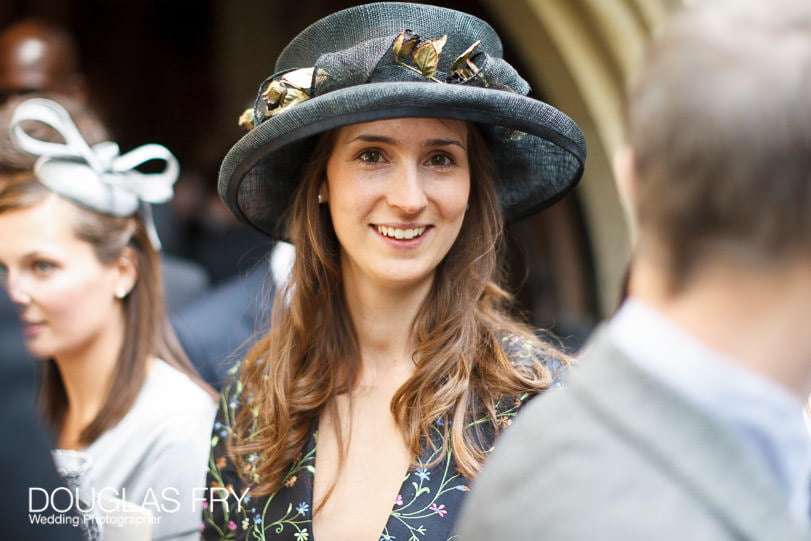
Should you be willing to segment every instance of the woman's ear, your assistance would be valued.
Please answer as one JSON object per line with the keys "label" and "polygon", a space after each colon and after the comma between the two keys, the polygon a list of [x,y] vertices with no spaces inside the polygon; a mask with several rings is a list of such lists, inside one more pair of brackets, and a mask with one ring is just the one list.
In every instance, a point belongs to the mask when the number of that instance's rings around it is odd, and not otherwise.
{"label": "woman's ear", "polygon": [[328,185],[325,179],[321,184],[319,188],[318,194],[317,196],[319,204],[327,203],[329,198],[329,194]]}
{"label": "woman's ear", "polygon": [[132,247],[128,246],[122,250],[122,252],[114,263],[115,273],[115,297],[122,298],[129,294],[135,286],[138,276],[137,255]]}

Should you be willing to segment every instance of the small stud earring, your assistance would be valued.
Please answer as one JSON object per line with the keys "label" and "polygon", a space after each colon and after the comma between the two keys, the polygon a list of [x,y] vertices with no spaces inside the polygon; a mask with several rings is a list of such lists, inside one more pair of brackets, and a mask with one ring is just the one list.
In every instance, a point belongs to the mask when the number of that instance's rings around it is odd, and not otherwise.
{"label": "small stud earring", "polygon": [[116,289],[115,293],[115,297],[118,299],[123,299],[126,297],[127,293],[126,289],[124,287],[120,287]]}
{"label": "small stud earring", "polygon": [[317,200],[319,204],[325,203],[324,202],[322,195],[319,193],[317,196]]}

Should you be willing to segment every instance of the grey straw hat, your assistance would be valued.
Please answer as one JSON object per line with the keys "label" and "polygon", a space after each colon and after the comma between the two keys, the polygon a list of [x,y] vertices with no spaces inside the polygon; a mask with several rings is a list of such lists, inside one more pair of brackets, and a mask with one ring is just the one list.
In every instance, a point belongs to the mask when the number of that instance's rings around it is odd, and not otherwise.
{"label": "grey straw hat", "polygon": [[276,62],[276,73],[262,83],[254,108],[247,110],[240,121],[250,130],[229,151],[220,167],[219,194],[236,217],[266,234],[284,238],[282,218],[289,207],[317,135],[350,124],[402,117],[431,117],[469,121],[478,125],[488,144],[495,166],[497,191],[507,221],[516,221],[554,203],[577,183],[582,174],[586,152],[583,133],[569,117],[548,104],[526,96],[531,88],[503,58],[501,40],[486,22],[459,11],[423,4],[380,2],[352,7],[329,15],[306,28],[287,45]]}

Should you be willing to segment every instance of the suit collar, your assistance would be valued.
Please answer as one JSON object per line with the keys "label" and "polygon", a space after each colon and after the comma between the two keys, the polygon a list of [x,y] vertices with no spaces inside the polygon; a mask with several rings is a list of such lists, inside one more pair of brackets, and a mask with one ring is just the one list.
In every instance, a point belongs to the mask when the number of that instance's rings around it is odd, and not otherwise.
{"label": "suit collar", "polygon": [[623,433],[629,442],[652,461],[662,464],[668,469],[674,481],[703,502],[733,531],[743,539],[764,540],[808,539],[789,512],[786,498],[763,463],[727,430],[680,396],[639,369],[608,340],[605,329],[600,329],[591,343],[573,378],[570,391],[578,395],[606,424]]}
{"label": "suit collar", "polygon": [[691,403],[733,433],[766,464],[783,492],[789,496],[790,513],[805,526],[809,527],[809,482],[811,470],[811,438],[803,420],[803,402],[796,394],[760,373],[748,369],[738,361],[709,346],[640,299],[631,298],[626,301],[607,325],[610,342],[638,367]]}

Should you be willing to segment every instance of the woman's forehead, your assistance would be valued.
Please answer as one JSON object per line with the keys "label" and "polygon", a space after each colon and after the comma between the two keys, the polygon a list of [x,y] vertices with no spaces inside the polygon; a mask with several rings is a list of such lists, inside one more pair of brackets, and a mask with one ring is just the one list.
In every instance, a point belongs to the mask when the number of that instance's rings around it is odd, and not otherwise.
{"label": "woman's forehead", "polygon": [[15,247],[24,251],[41,251],[46,248],[59,251],[60,246],[68,250],[75,250],[81,244],[87,243],[77,237],[74,226],[79,211],[74,204],[55,194],[51,193],[36,203],[5,211],[0,213],[0,227],[2,231],[0,237],[9,248]]}
{"label": "woman's forehead", "polygon": [[466,122],[458,120],[435,118],[407,117],[372,121],[348,125],[338,129],[337,136],[337,142],[347,142],[358,138],[381,137],[397,142],[406,139],[410,141],[416,139],[442,139],[450,137],[467,141],[468,126]]}

